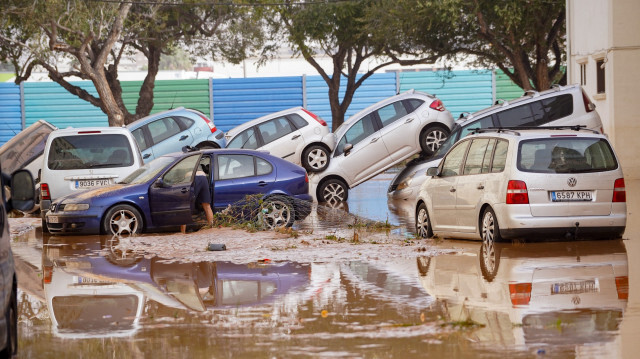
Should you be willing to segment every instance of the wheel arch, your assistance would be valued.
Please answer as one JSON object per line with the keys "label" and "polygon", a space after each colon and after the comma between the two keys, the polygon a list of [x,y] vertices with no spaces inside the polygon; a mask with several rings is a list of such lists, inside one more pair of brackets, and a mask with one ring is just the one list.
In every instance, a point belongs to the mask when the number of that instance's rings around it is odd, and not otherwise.
{"label": "wheel arch", "polygon": [[479,212],[477,215],[477,220],[478,218],[477,225],[477,231],[476,233],[481,236],[483,215],[487,208],[492,208],[490,204],[488,203],[484,203],[480,208]]}
{"label": "wheel arch", "polygon": [[316,145],[324,147],[330,155],[332,150],[324,143],[319,141],[314,141],[314,142],[306,144],[303,148],[301,152],[301,155],[309,148],[312,146]]}
{"label": "wheel arch", "polygon": [[207,140],[205,141],[203,141],[197,144],[196,147],[200,149],[206,146],[210,146],[217,149],[221,148],[219,144],[215,142]]}
{"label": "wheel arch", "polygon": [[121,205],[128,205],[136,209],[141,215],[143,219],[142,228],[143,233],[147,228],[147,223],[150,223],[150,218],[147,217],[146,213],[142,210],[140,206],[134,202],[122,201],[113,204],[105,209],[100,217],[100,234],[105,234],[103,226],[103,222],[106,215],[110,210],[116,206]]}

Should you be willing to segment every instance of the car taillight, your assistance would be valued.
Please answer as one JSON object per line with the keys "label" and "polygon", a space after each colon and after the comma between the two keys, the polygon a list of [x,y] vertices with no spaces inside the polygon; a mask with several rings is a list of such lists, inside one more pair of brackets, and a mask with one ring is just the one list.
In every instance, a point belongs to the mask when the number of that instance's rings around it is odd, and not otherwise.
{"label": "car taillight", "polygon": [[618,299],[623,300],[628,300],[628,290],[629,292],[628,276],[622,276],[618,277],[615,277],[615,282],[617,291]]}
{"label": "car taillight", "polygon": [[50,284],[52,280],[52,278],[53,266],[43,266],[43,283],[46,284]]}
{"label": "car taillight", "polygon": [[50,192],[49,191],[48,185],[47,183],[43,183],[40,185],[41,199],[44,200],[51,200]]}
{"label": "car taillight", "polygon": [[582,96],[585,109],[586,112],[588,113],[594,111],[596,107],[594,103],[592,103],[584,91],[583,89],[582,94]]}
{"label": "car taillight", "polygon": [[445,108],[441,100],[440,99],[436,99],[431,103],[429,107],[432,109],[442,112],[443,111],[445,111]]}
{"label": "car taillight", "polygon": [[305,182],[308,183],[309,183],[309,180],[308,175],[305,171]]}
{"label": "car taillight", "polygon": [[211,131],[211,133],[215,133],[217,129],[211,120],[210,120],[205,116],[201,114],[198,114],[207,124],[209,127]]}
{"label": "car taillight", "polygon": [[509,288],[511,301],[513,306],[524,305],[528,305],[531,299],[532,283],[510,283]]}
{"label": "car taillight", "polygon": [[327,127],[327,123],[321,118],[315,114],[310,111],[306,110],[307,109],[302,108],[302,110],[323,126]]}
{"label": "car taillight", "polygon": [[614,186],[612,202],[626,202],[626,194],[625,183],[623,178],[615,179]]}
{"label": "car taillight", "polygon": [[506,204],[528,204],[529,202],[528,197],[528,193],[526,183],[523,181],[513,180],[509,180],[508,185],[506,199]]}

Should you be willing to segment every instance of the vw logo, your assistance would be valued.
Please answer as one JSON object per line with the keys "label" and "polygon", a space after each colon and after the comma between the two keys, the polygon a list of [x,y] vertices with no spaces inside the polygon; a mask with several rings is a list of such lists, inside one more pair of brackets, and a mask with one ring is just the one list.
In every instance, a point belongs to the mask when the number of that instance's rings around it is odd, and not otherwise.
{"label": "vw logo", "polygon": [[581,301],[580,297],[576,295],[577,296],[572,297],[572,303],[575,305],[579,305]]}
{"label": "vw logo", "polygon": [[577,179],[575,177],[571,177],[567,180],[567,184],[571,187],[574,187],[577,183]]}

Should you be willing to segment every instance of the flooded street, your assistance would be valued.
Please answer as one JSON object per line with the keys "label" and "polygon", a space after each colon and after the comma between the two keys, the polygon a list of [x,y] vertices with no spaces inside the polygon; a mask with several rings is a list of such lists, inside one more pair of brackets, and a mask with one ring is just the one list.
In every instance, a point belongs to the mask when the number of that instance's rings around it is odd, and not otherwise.
{"label": "flooded street", "polygon": [[[149,254],[128,254],[112,250],[111,238],[98,236],[44,237],[38,230],[18,234],[12,244],[19,281],[19,357],[24,358],[69,358],[216,357],[250,358],[333,357],[358,358],[425,357],[470,358],[503,356],[529,358],[633,358],[640,350],[640,256],[640,181],[627,181],[628,222],[624,240],[571,242],[503,243],[486,249],[477,241],[441,240],[414,240],[411,203],[387,203],[386,191],[393,174],[386,173],[351,190],[349,202],[337,209],[319,209],[295,227],[300,233],[332,229],[354,220],[354,215],[392,224],[390,238],[398,246],[408,245],[415,255],[370,261],[366,255],[348,260],[311,260],[309,256],[283,261],[258,257],[244,261],[220,260],[189,262],[170,260]],[[359,251],[358,245],[345,245],[346,251]]]}

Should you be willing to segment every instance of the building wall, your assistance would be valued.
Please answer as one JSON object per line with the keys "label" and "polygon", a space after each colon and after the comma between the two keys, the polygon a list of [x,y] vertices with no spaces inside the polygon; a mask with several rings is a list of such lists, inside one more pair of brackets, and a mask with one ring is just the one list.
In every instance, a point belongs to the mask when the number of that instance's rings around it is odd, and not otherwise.
{"label": "building wall", "polygon": [[[640,111],[640,103],[637,99],[637,95],[640,91],[640,31],[640,1],[634,0],[567,0],[569,56],[569,66],[568,79],[569,83],[580,83],[580,64],[586,64],[586,82],[583,86],[589,97],[593,100],[602,119],[605,131],[609,136],[618,154],[627,178],[640,178],[640,158],[638,154],[637,137],[640,133],[637,115]],[[598,94],[596,86],[596,62],[599,58],[604,60],[605,80],[605,93]]]}

